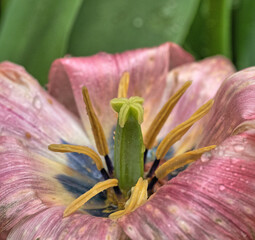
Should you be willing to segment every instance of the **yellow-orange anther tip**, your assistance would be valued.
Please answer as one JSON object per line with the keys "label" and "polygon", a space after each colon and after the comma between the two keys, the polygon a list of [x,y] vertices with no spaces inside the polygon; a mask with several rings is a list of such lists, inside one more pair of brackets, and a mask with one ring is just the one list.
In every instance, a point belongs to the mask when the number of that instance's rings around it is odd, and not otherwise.
{"label": "yellow-orange anther tip", "polygon": [[129,72],[124,72],[121,78],[119,83],[118,94],[118,98],[127,98],[128,88],[129,86],[130,76]]}
{"label": "yellow-orange anther tip", "polygon": [[100,192],[101,192],[107,189],[118,185],[118,180],[116,179],[108,179],[108,180],[101,182],[97,183],[95,186],[85,193],[83,194],[72,202],[71,204],[67,206],[63,214],[63,217],[66,217],[70,215],[76,211],[81,207],[88,201]]}
{"label": "yellow-orange anther tip", "polygon": [[175,106],[186,91],[188,88],[192,83],[192,81],[187,81],[182,85],[180,89],[173,94],[168,100],[157,114],[147,131],[144,138],[144,143],[147,149],[151,149],[154,145],[157,136],[164,125],[170,114]]}
{"label": "yellow-orange anther tip", "polygon": [[209,146],[193,150],[193,151],[186,152],[180,155],[175,156],[172,158],[168,160],[158,168],[155,172],[155,174],[158,179],[162,179],[164,178],[170,173],[178,168],[182,167],[190,163],[195,161],[204,153],[210,151],[215,148],[216,148],[216,145],[212,145],[210,146]]}

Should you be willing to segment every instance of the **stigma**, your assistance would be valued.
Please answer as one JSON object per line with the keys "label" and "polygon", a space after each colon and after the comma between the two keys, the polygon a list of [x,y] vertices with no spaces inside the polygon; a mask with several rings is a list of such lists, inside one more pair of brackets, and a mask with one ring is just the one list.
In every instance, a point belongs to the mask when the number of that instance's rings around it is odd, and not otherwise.
{"label": "stigma", "polygon": [[[148,151],[155,147],[157,137],[175,106],[192,83],[188,81],[172,96],[168,100],[157,114],[151,124],[144,136],[141,129],[144,114],[143,105],[144,99],[135,95],[127,99],[130,74],[126,71],[122,76],[120,80],[117,98],[112,99],[110,103],[113,110],[117,115],[114,143],[114,156],[113,163],[109,156],[109,150],[103,128],[94,110],[87,87],[83,87],[82,91],[83,97],[96,145],[97,152],[86,146],[79,146],[64,144],[52,144],[48,147],[51,151],[64,153],[73,152],[88,155],[95,163],[97,168],[102,174],[104,181],[98,183],[67,206],[62,217],[67,217],[77,211],[88,201],[100,192],[104,191],[108,192],[106,201],[116,207],[116,211],[110,214],[109,218],[115,220],[133,211],[145,203],[150,195],[154,193],[154,186],[159,180],[166,179],[171,172],[177,169],[192,163],[198,159],[202,154],[215,148],[215,145],[193,150],[174,156],[170,159],[166,160],[165,158],[171,146],[181,139],[194,124],[209,112],[213,104],[213,99],[203,105],[184,122],[177,126],[167,134],[157,147],[155,159],[151,167],[148,172],[144,172]],[[161,160],[165,160],[162,165],[159,164]]]}

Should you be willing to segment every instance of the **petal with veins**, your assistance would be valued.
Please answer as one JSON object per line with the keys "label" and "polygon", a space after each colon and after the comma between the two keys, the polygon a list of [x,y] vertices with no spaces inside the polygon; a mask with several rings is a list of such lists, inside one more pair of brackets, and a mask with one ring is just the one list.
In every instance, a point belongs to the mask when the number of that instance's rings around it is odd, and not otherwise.
{"label": "petal with veins", "polygon": [[[74,200],[79,195],[90,189],[96,182],[96,181],[88,177],[80,175],[64,165],[50,160],[37,154],[28,151],[21,141],[10,137],[5,136],[0,138],[0,187],[1,191],[0,200],[0,231],[8,230],[25,217],[30,216],[41,211],[46,208],[56,205],[63,205],[65,206]],[[88,212],[96,207],[98,209],[107,207],[104,201],[106,197],[99,196],[92,199],[87,203],[86,208]]]}
{"label": "petal with veins", "polygon": [[[231,62],[227,59],[221,56],[214,56],[216,57],[211,57],[198,62],[188,64],[175,68],[169,73],[165,93],[173,95],[176,89],[180,88],[187,80],[191,80],[192,84],[182,97],[173,110],[168,120],[162,130],[159,137],[161,139],[172,129],[189,118],[189,117],[198,107],[202,105],[210,99],[213,98],[224,80],[229,76],[235,72],[235,70]],[[183,138],[175,146],[175,148],[178,153],[182,153],[193,148],[198,141],[197,137],[201,134],[202,131],[206,132],[206,129],[201,127],[200,121],[195,124]],[[169,96],[165,94],[163,99],[167,100]]]}
{"label": "petal with veins", "polygon": [[32,152],[34,152],[58,162],[68,165],[74,169],[87,174],[91,173],[92,178],[100,179],[101,175],[97,170],[93,161],[89,158],[85,159],[79,156],[70,154],[66,155],[52,152],[47,149],[48,145],[54,143],[66,143],[90,146],[91,145],[85,133],[79,120],[54,99],[39,85],[37,81],[33,78],[21,67],[11,63],[5,62],[0,64],[0,136],[9,135],[14,136],[22,140]]}
{"label": "petal with veins", "polygon": [[86,240],[109,239],[125,239],[125,235],[121,229],[117,224],[106,218],[99,218],[79,213],[75,213],[69,217],[63,219],[63,215],[64,207],[53,207],[43,211],[38,214],[27,219],[23,221],[14,228],[10,233],[8,237],[9,240],[26,239],[26,240],[39,239],[65,239]]}
{"label": "petal with veins", "polygon": [[213,107],[211,111],[201,122],[205,130],[201,136],[200,146],[205,146],[211,143],[216,144],[216,145],[223,141],[227,137],[233,134],[239,133],[240,131],[249,129],[250,128],[254,128],[255,112],[255,67],[252,67],[238,72],[227,79],[223,84],[215,97],[215,102]]}
{"label": "petal with veins", "polygon": [[155,239],[156,236],[161,239],[241,239],[239,240],[253,239],[254,235],[255,223],[254,217],[255,209],[255,132],[251,133],[245,133],[229,138],[213,151],[206,159],[202,157],[185,171],[181,173],[175,178],[162,187],[141,207],[120,219],[119,222],[128,236],[132,239]]}

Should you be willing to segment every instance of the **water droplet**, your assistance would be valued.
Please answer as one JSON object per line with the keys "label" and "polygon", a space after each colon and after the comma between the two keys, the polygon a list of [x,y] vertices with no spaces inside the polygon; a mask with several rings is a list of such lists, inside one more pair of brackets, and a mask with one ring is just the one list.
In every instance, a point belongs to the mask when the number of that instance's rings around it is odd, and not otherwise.
{"label": "water droplet", "polygon": [[240,165],[240,169],[243,171],[247,170],[246,169],[245,167],[241,166]]}
{"label": "water droplet", "polygon": [[144,20],[142,18],[138,17],[137,17],[133,19],[133,23],[134,27],[139,28],[141,28],[143,26],[144,22]]}
{"label": "water droplet", "polygon": [[218,156],[223,156],[224,154],[224,153],[223,149],[222,149],[218,151]]}
{"label": "water droplet", "polygon": [[210,152],[208,152],[204,153],[201,157],[201,161],[203,162],[206,162],[210,160],[212,155],[211,154]]}
{"label": "water droplet", "polygon": [[42,103],[39,97],[37,96],[35,96],[33,100],[33,106],[38,110],[40,110],[42,106]]}
{"label": "water droplet", "polygon": [[237,144],[233,146],[235,151],[238,152],[242,152],[244,150],[244,146],[242,145]]}
{"label": "water droplet", "polygon": [[221,191],[225,190],[225,186],[221,184],[219,187],[220,192]]}

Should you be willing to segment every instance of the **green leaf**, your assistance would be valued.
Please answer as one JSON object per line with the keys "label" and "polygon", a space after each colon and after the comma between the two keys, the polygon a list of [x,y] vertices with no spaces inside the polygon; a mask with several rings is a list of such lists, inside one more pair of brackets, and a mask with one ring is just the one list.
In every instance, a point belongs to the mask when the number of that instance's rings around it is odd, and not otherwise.
{"label": "green leaf", "polygon": [[234,35],[233,40],[234,38],[233,48],[235,60],[238,69],[240,69],[251,66],[255,65],[255,27],[255,16],[254,12],[255,6],[255,0],[244,0],[242,1],[238,1],[239,4],[236,4],[233,12],[234,26]]}
{"label": "green leaf", "polygon": [[88,0],[83,3],[71,36],[68,52],[77,56],[94,54],[100,51],[106,51],[111,53],[118,52],[129,49],[152,46],[160,44],[166,41],[172,41],[181,44],[184,40],[187,34],[199,4],[199,0],[162,0],[158,1],[152,0],[130,0],[126,1],[120,0],[110,0],[104,1],[92,0]]}
{"label": "green leaf", "polygon": [[0,38],[0,60],[9,60],[25,66],[29,72],[39,79],[42,84],[46,83],[49,67],[53,60],[64,55],[66,51],[67,43],[71,29],[80,6],[83,0],[13,0],[9,2],[1,23]]}
{"label": "green leaf", "polygon": [[192,53],[198,58],[202,58],[213,55],[220,54],[224,55],[227,57],[231,58],[232,54],[231,49],[231,22],[232,0],[203,0],[200,4],[198,12],[191,27],[190,31],[184,45],[186,49]]}

